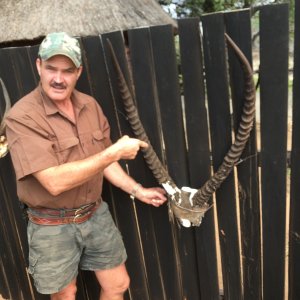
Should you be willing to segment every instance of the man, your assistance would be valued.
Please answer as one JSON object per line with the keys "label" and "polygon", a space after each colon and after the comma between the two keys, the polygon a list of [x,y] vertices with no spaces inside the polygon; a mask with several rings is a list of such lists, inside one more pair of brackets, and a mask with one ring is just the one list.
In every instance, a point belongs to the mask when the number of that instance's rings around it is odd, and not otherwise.
{"label": "man", "polygon": [[36,65],[40,78],[40,83],[37,88],[17,102],[8,114],[6,121],[6,132],[17,179],[18,198],[28,206],[29,273],[33,276],[37,290],[44,294],[51,294],[51,299],[75,299],[78,268],[94,271],[101,287],[100,300],[123,299],[123,295],[129,285],[129,278],[125,267],[126,253],[121,236],[114,224],[106,204],[101,198],[103,176],[113,184],[143,202],[157,207],[167,201],[162,188],[144,188],[124,172],[118,162],[121,159],[134,159],[139,149],[148,146],[145,142],[124,136],[112,145],[109,135],[110,131],[108,122],[96,101],[91,97],[76,90],[75,85],[82,72],[81,51],[77,40],[62,32],[48,34],[40,46]]}

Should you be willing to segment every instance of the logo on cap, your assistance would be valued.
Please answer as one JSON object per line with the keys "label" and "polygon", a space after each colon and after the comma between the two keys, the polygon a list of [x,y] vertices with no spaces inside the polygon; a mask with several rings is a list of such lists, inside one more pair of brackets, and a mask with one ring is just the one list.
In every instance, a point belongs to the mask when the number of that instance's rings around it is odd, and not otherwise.
{"label": "logo on cap", "polygon": [[66,56],[71,59],[77,68],[82,64],[81,55],[81,51],[79,43],[76,38],[70,37],[66,32],[54,32],[56,33],[51,33],[47,35],[40,45],[38,54],[42,60],[47,60],[52,57],[56,55],[62,55]]}

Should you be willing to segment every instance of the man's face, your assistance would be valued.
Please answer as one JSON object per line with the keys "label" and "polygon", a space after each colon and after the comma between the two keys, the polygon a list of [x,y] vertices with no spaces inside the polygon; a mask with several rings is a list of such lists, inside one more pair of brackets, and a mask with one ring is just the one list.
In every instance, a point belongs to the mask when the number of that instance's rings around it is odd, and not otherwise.
{"label": "man's face", "polygon": [[74,64],[68,57],[61,55],[56,55],[45,61],[38,58],[36,62],[37,69],[39,74],[43,90],[50,99],[55,102],[68,101],[75,87],[77,81],[82,71],[82,67],[77,68]]}

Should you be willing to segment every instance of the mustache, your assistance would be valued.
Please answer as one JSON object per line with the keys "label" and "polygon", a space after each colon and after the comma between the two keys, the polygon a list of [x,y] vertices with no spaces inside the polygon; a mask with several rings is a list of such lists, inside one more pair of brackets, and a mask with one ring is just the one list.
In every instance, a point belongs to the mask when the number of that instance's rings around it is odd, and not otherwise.
{"label": "mustache", "polygon": [[64,83],[60,83],[54,82],[49,85],[53,88],[64,89],[66,88],[66,85]]}

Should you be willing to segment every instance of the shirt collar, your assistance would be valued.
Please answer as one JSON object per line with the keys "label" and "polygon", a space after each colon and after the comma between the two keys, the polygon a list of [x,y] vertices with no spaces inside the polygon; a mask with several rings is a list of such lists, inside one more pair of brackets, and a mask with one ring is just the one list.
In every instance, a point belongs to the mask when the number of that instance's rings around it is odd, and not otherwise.
{"label": "shirt collar", "polygon": [[[59,110],[52,100],[46,95],[41,85],[41,83],[39,83],[38,88],[39,94],[40,92],[42,102],[44,106],[45,112],[47,115],[51,115],[59,112]],[[78,111],[78,112],[82,110],[88,102],[88,100],[83,97],[79,97],[79,92],[75,89],[72,94],[71,97],[72,102],[74,106],[74,109]]]}

